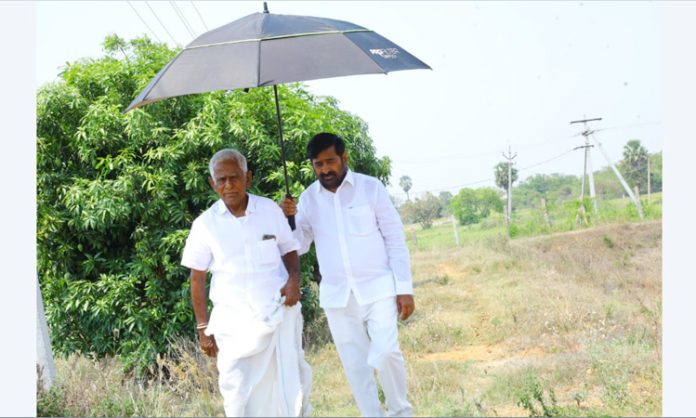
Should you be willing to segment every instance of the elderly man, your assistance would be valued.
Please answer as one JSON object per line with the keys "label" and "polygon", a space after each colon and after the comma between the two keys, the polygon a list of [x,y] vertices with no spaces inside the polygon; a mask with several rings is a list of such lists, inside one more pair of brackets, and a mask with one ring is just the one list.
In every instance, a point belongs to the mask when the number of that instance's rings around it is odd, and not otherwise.
{"label": "elderly man", "polygon": [[397,314],[406,320],[414,310],[413,291],[409,257],[401,220],[384,187],[378,179],[349,170],[344,141],[336,135],[322,132],[312,138],[307,145],[307,152],[318,180],[303,192],[296,208],[292,198],[285,199],[281,205],[286,216],[297,214],[295,235],[301,243],[301,255],[308,250],[311,242],[315,242],[321,278],[320,289],[320,305],[324,308],[333,339],[357,404],[363,416],[383,416],[384,412],[379,400],[373,374],[375,368],[384,393],[389,416],[411,416],[413,411],[407,397],[406,372],[398,341]]}
{"label": "elderly man", "polygon": [[[299,244],[294,238],[282,212],[272,200],[246,193],[253,176],[243,155],[234,149],[222,149],[210,159],[210,185],[221,198],[194,221],[184,249],[181,264],[191,269],[191,295],[201,349],[208,355],[217,358],[220,391],[223,397],[226,416],[305,416],[310,413],[309,392],[311,385],[311,370],[305,361],[301,343],[302,318],[299,301],[300,291]],[[209,296],[214,308],[208,318],[206,283],[207,271],[212,273]]]}

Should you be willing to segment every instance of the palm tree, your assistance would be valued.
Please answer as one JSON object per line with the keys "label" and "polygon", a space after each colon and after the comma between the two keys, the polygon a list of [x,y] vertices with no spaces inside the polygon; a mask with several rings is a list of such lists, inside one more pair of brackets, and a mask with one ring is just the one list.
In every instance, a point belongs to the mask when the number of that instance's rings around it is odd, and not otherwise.
{"label": "palm tree", "polygon": [[[496,185],[503,190],[507,192],[508,190],[508,166],[509,162],[504,161],[499,163],[494,167],[495,181]],[[518,170],[513,166],[511,169],[510,177],[511,183],[517,182],[518,176]]]}
{"label": "palm tree", "polygon": [[407,196],[407,200],[411,201],[408,193],[412,186],[412,181],[410,177],[406,175],[405,175],[401,177],[400,178],[399,183],[400,187],[404,190]]}

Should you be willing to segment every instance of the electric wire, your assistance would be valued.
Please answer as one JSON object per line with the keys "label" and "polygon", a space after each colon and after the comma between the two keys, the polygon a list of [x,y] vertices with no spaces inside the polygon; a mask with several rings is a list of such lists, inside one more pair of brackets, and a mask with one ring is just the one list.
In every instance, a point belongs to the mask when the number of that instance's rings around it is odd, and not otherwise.
{"label": "electric wire", "polygon": [[522,168],[516,169],[519,171],[523,171],[555,160],[564,156],[569,153],[573,152],[576,149],[571,149],[557,156],[529,166]]}
{"label": "electric wire", "polygon": [[207,32],[209,30],[201,14],[196,6],[194,1],[190,1],[190,2],[194,8],[200,19],[203,25]]}
{"label": "electric wire", "polygon": [[[419,191],[410,192],[415,194],[429,192],[436,192],[467,187],[495,180],[495,178],[486,178],[488,179],[477,180],[475,181],[443,188]],[[551,158],[531,165],[523,168],[517,169],[519,171],[525,170],[553,161],[562,157],[568,154],[574,150],[572,149],[563,153]],[[394,193],[394,195],[406,195],[406,193]]]}
{"label": "electric wire", "polygon": [[168,35],[175,45],[179,44],[178,43],[161,20],[157,14],[153,9],[147,0],[145,2],[145,3],[160,24]]}
{"label": "electric wire", "polygon": [[169,3],[172,7],[177,15],[192,38],[196,37],[195,33],[190,25],[188,21],[182,12],[179,8],[175,3],[175,2],[170,0]]}
{"label": "electric wire", "polygon": [[[417,164],[426,163],[435,160],[448,160],[473,159],[493,155],[497,155],[501,151],[485,151],[477,154],[459,155],[452,155],[445,157],[426,157],[417,159],[405,160],[394,160],[395,163],[404,164]],[[624,129],[640,126],[661,124],[660,120],[659,121],[649,122],[634,124],[615,126],[604,128],[592,130],[597,132],[605,130]],[[516,150],[525,150],[535,148],[553,142],[560,141],[556,138],[551,138],[516,148]],[[582,135],[582,132],[568,137],[571,139]]]}
{"label": "electric wire", "polygon": [[144,19],[137,10],[132,4],[130,0],[128,0],[127,3],[136,14],[141,21],[147,28],[150,32],[157,40],[158,42],[162,43],[162,41]]}

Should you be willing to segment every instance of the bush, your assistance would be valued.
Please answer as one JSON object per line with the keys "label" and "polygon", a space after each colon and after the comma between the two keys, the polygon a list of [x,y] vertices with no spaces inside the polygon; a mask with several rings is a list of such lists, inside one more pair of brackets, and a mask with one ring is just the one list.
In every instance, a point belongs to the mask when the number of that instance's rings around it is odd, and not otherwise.
{"label": "bush", "polygon": [[433,221],[439,217],[443,208],[441,200],[430,193],[428,191],[424,196],[414,201],[415,202],[408,201],[401,206],[401,214],[407,222],[416,223],[420,223],[423,229],[428,229],[432,227]]}
{"label": "bush", "polygon": [[450,209],[461,225],[475,224],[485,219],[493,212],[501,213],[503,210],[503,204],[500,195],[495,189],[489,188],[481,188],[477,189],[463,188],[455,196],[450,199]]}

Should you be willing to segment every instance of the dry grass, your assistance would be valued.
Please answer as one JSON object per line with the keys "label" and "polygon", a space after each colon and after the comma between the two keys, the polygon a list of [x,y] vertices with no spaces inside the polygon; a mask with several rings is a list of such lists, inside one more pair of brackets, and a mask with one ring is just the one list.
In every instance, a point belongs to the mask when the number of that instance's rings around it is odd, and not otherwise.
{"label": "dry grass", "polygon": [[[513,240],[492,236],[462,247],[412,253],[417,309],[412,318],[400,325],[400,340],[407,362],[410,397],[418,416],[527,416],[531,413],[553,415],[610,415],[661,416],[661,222],[610,225],[555,235]],[[96,362],[74,357],[57,361],[59,394],[53,395],[65,415],[222,415],[221,401],[216,389],[214,365],[180,342],[178,362],[163,359],[159,364],[171,375],[168,381],[138,383],[122,375],[114,360]],[[329,344],[313,344],[307,358],[314,371],[313,405],[316,416],[359,416],[333,345]],[[312,330],[313,335],[327,335],[320,324]]]}
{"label": "dry grass", "polygon": [[200,353],[190,341],[179,340],[173,343],[178,359],[158,359],[157,365],[159,378],[145,381],[136,379],[124,373],[121,364],[114,358],[95,360],[80,356],[72,356],[56,359],[57,377],[49,394],[39,391],[37,416],[224,416],[221,397],[217,389],[217,373],[214,361],[207,358]]}
{"label": "dry grass", "polygon": [[[450,415],[527,416],[531,411],[518,403],[538,386],[547,405],[547,413],[559,415],[661,415],[661,222],[648,222],[638,224],[620,224],[549,236],[508,241],[503,237],[491,237],[476,245],[412,254],[417,305],[417,312],[400,330],[401,345],[408,363],[410,395],[417,415]],[[315,390],[313,398],[317,416],[358,415],[354,405],[345,403],[350,397],[348,385],[335,371],[340,368],[333,346],[327,346],[309,356],[318,379],[331,375],[330,390]],[[544,412],[532,396],[538,414]],[[551,393],[556,398],[556,407],[552,409]]]}

